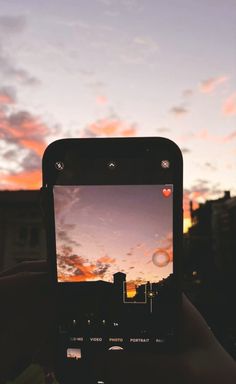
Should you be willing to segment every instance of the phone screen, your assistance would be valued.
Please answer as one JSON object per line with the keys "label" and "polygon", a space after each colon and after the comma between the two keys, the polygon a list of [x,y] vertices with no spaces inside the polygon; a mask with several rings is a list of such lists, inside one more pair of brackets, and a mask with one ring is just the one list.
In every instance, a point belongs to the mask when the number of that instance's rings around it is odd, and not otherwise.
{"label": "phone screen", "polygon": [[59,285],[70,287],[71,297],[67,296],[63,306],[67,305],[66,331],[63,348],[65,359],[77,362],[94,350],[153,349],[158,345],[164,346],[170,343],[173,336],[174,301],[173,254],[173,184],[155,185],[55,185],[53,190],[55,221],[56,261],[57,281]]}

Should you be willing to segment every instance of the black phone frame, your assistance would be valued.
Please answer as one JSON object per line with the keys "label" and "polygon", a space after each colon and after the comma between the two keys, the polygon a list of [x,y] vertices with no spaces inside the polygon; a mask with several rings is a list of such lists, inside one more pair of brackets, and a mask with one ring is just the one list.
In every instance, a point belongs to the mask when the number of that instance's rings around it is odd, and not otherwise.
{"label": "black phone frame", "polygon": [[[43,184],[41,190],[42,202],[46,225],[48,258],[47,258],[52,286],[57,297],[67,286],[74,283],[58,283],[56,269],[56,251],[53,189],[54,185],[87,185],[144,184],[173,184],[174,188],[173,201],[173,272],[177,283],[176,320],[176,341],[174,352],[181,348],[181,334],[180,329],[181,325],[182,289],[182,265],[183,213],[182,203],[183,199],[183,161],[180,149],[173,141],[162,137],[134,137],[130,138],[94,138],[64,139],[58,140],[50,144],[45,151],[42,162],[43,174]],[[124,166],[132,163],[134,158],[136,162],[141,158],[139,175],[135,174],[132,166],[128,173],[129,178],[124,173]],[[68,171],[70,173],[63,177],[64,170],[58,170],[55,165],[59,160]],[[111,170],[108,166],[109,161],[119,162],[123,167]],[[170,163],[170,169],[161,168],[160,163],[162,159],[168,159]],[[160,167],[158,175],[149,171],[153,168],[153,164]],[[91,176],[89,170],[94,169]],[[82,162],[83,168],[79,169]]]}

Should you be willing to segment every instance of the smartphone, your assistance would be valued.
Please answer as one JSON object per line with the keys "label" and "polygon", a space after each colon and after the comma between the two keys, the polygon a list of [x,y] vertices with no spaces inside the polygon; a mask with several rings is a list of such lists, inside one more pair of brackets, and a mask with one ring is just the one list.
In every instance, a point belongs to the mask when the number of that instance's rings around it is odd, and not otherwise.
{"label": "smartphone", "polygon": [[178,348],[181,290],[182,226],[183,165],[181,151],[177,145],[169,139],[158,137],[141,137],[139,138],[103,138],[63,139],[54,142],[47,147],[43,157],[43,192],[47,223],[48,258],[56,305],[56,336],[57,342],[56,373],[59,383],[71,383],[78,377],[85,383],[105,383],[104,378],[98,376],[92,368],[94,362],[103,352],[126,351],[133,353],[152,353],[173,352]]}

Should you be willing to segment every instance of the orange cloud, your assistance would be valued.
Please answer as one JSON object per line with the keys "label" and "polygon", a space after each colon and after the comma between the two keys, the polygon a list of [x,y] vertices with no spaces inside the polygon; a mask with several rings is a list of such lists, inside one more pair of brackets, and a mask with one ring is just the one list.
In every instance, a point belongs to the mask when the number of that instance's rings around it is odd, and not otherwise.
{"label": "orange cloud", "polygon": [[122,131],[122,136],[128,137],[135,136],[136,134],[136,129],[135,127],[131,127],[131,128],[126,129]]}
{"label": "orange cloud", "polygon": [[13,99],[8,95],[6,94],[0,94],[0,104],[10,104],[14,103]]}
{"label": "orange cloud", "polygon": [[115,262],[117,260],[114,258],[110,258],[110,257],[106,255],[104,256],[103,256],[98,259],[97,258],[97,262],[106,264],[110,264]]}
{"label": "orange cloud", "polygon": [[75,281],[79,282],[86,281],[97,280],[102,279],[109,268],[110,264],[115,262],[115,260],[107,256],[102,257],[93,263],[89,263],[82,257],[78,255],[73,253],[72,247],[68,246],[63,246],[57,256],[58,275],[59,281],[75,282]]}
{"label": "orange cloud", "polygon": [[[10,189],[38,189],[41,184],[41,161],[40,159],[46,147],[46,138],[50,131],[49,127],[42,122],[40,118],[26,111],[19,111],[14,113],[10,113],[8,104],[14,103],[14,90],[10,88],[2,88],[0,91],[0,101],[7,103],[4,107],[0,109],[0,138],[4,144],[4,150],[2,154],[5,168],[1,175],[1,189],[5,188]],[[12,162],[11,169],[13,169],[12,165],[15,163],[17,168],[21,167],[19,173],[7,170],[7,161],[9,160],[9,156],[11,156],[10,162]]]}
{"label": "orange cloud", "polygon": [[10,174],[8,175],[0,174],[1,182],[1,188],[12,190],[15,189],[39,189],[41,186],[42,179],[41,174],[41,170],[34,170],[32,171],[23,171],[17,174]]}
{"label": "orange cloud", "polygon": [[103,118],[105,119],[98,120],[98,121],[91,124],[87,127],[87,131],[88,135],[94,136],[113,136],[111,137],[118,136],[135,136],[136,134],[136,128],[134,124],[129,124],[124,122],[117,118]]}
{"label": "orange cloud", "polygon": [[42,140],[41,142],[36,140],[26,139],[28,138],[22,138],[20,141],[24,147],[28,149],[32,149],[34,152],[40,156],[42,156],[43,153],[46,147],[46,145],[44,141]]}
{"label": "orange cloud", "polygon": [[200,92],[205,93],[210,93],[214,92],[217,87],[222,84],[226,82],[229,78],[228,76],[221,76],[217,77],[214,77],[204,80],[200,83],[199,88]]}
{"label": "orange cloud", "polygon": [[22,147],[33,150],[36,153],[41,156],[45,148],[46,148],[45,137],[49,132],[48,127],[40,121],[40,119],[34,116],[27,112],[23,111],[15,114],[10,115],[8,119],[5,118],[3,122],[3,130],[5,130],[5,134],[17,143],[22,145]]}
{"label": "orange cloud", "polygon": [[[78,282],[89,280],[98,278],[94,272],[96,268],[96,266],[92,264],[88,265],[84,265],[84,259],[80,256],[72,254],[72,248],[64,246],[61,253],[57,255],[58,269],[58,280],[62,282],[70,281],[73,282],[77,281]],[[70,273],[68,273],[68,268],[70,268]]]}
{"label": "orange cloud", "polygon": [[224,103],[222,108],[223,114],[227,116],[232,115],[236,115],[236,92],[234,93],[228,97]]}

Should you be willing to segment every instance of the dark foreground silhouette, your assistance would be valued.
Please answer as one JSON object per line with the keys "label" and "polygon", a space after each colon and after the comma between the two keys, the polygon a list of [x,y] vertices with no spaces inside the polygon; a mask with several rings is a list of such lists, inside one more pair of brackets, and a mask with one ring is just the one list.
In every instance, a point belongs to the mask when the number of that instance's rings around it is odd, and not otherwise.
{"label": "dark foreground silhouette", "polygon": [[[54,323],[55,325],[53,296],[51,291],[45,262],[31,262],[22,264],[13,270],[6,271],[0,275],[0,298],[1,306],[0,329],[0,348],[1,362],[0,383],[4,383],[8,379],[13,379],[33,361],[37,361],[48,371],[53,370]],[[236,384],[236,364],[232,357],[227,353],[219,343],[200,314],[187,298],[183,294],[183,307],[182,352],[176,355],[169,356],[165,355],[153,355],[129,354],[124,351],[112,351],[100,356],[100,358],[91,369],[96,369],[107,383],[137,384],[141,383],[202,384]]]}

